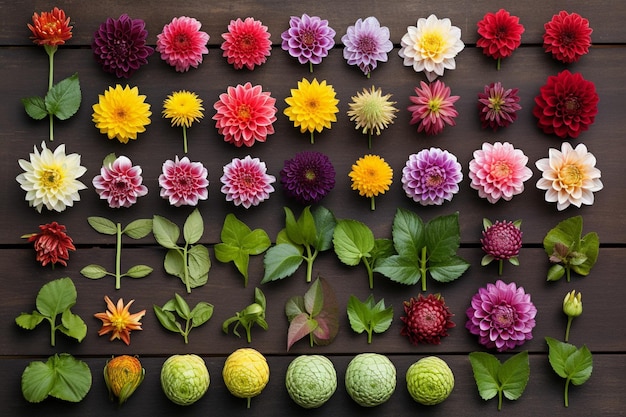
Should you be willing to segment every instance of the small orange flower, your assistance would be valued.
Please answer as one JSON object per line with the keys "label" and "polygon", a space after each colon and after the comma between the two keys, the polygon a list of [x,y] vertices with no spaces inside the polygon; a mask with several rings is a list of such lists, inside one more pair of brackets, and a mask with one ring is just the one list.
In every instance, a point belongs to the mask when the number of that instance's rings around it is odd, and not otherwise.
{"label": "small orange flower", "polygon": [[112,332],[111,341],[115,339],[120,339],[129,346],[130,343],[130,332],[133,330],[142,330],[140,320],[146,313],[145,309],[137,313],[132,314],[128,311],[134,300],[125,305],[121,297],[115,306],[109,297],[105,295],[104,299],[107,305],[108,310],[104,312],[94,314],[95,317],[103,321],[103,327],[98,332],[99,336]]}
{"label": "small orange flower", "polygon": [[32,17],[33,25],[29,24],[27,25],[33,34],[31,38],[35,44],[40,45],[58,46],[63,44],[73,36],[71,31],[73,27],[69,25],[70,21],[69,17],[66,18],[65,12],[61,9],[55,7],[51,12],[42,12],[41,15],[34,13]]}

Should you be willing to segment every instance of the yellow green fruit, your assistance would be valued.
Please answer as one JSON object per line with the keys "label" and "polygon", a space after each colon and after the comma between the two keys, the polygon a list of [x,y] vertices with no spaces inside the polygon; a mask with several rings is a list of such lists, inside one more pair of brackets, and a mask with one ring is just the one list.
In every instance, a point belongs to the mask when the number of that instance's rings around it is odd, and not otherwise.
{"label": "yellow green fruit", "polygon": [[414,400],[425,405],[434,405],[442,402],[449,397],[454,387],[454,375],[446,362],[439,358],[434,356],[430,356],[421,359],[410,366],[406,374],[407,389]]}
{"label": "yellow green fruit", "polygon": [[303,355],[294,359],[287,368],[285,379],[285,384],[289,395],[295,403],[304,408],[316,408],[321,406],[332,397],[337,387],[337,375],[333,364],[327,357],[320,355]]}
{"label": "yellow green fruit", "polygon": [[392,362],[384,355],[373,353],[362,353],[353,358],[346,369],[345,380],[346,389],[351,398],[358,404],[365,407],[373,407],[381,404],[387,401],[395,391],[396,383],[396,369]]}
{"label": "yellow green fruit", "polygon": [[197,355],[191,354],[184,355],[174,355],[169,357],[164,363],[161,370],[161,386],[166,396],[173,402],[179,405],[190,405],[196,402],[205,394],[208,389],[210,382],[209,372],[203,359]]}
{"label": "yellow green fruit", "polygon": [[140,362],[136,357],[126,355],[122,355],[113,358],[106,363],[103,373],[106,385],[111,399],[117,398],[119,404],[124,403],[134,392],[143,381],[145,374],[145,369],[143,369]]}
{"label": "yellow green fruit", "polygon": [[259,352],[251,348],[241,348],[234,352],[226,359],[222,373],[225,384],[230,393],[237,397],[247,399],[247,406],[250,407],[250,399],[260,394],[263,390],[269,381],[269,366],[264,356]]}

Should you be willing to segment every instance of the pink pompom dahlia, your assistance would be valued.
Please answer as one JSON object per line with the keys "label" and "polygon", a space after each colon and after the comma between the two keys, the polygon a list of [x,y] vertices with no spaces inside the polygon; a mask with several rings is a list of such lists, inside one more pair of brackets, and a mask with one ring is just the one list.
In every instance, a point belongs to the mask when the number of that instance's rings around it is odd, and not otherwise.
{"label": "pink pompom dahlia", "polygon": [[500,352],[510,350],[522,345],[528,340],[532,339],[532,331],[536,324],[535,319],[537,310],[531,299],[530,295],[525,293],[523,287],[518,288],[514,282],[507,284],[499,280],[494,284],[489,283],[485,288],[480,288],[472,298],[470,307],[466,311],[467,318],[466,327],[471,333],[478,336],[480,344],[489,349],[495,348]]}
{"label": "pink pompom dahlia", "polygon": [[413,345],[417,345],[421,343],[436,344],[440,344],[442,337],[448,336],[448,329],[455,327],[455,323],[451,319],[453,315],[444,301],[444,298],[438,294],[429,294],[426,298],[420,293],[417,298],[413,297],[409,302],[403,302],[405,316],[400,317],[404,325],[401,330],[401,335],[407,336]]}
{"label": "pink pompom dahlia", "polygon": [[224,141],[239,147],[244,145],[250,147],[256,142],[266,142],[267,136],[274,133],[273,123],[276,119],[277,108],[275,107],[276,99],[271,97],[271,93],[262,91],[262,86],[258,85],[254,86],[248,82],[244,85],[239,84],[235,87],[229,86],[226,93],[220,94],[219,99],[214,105],[214,109],[217,111],[213,118],[219,133],[224,136]]}
{"label": "pink pompom dahlia", "polygon": [[161,33],[157,35],[157,42],[156,50],[161,53],[161,58],[176,69],[179,72],[186,72],[191,67],[197,68],[203,60],[203,55],[208,53],[207,43],[210,37],[207,33],[200,30],[201,24],[196,18],[184,16],[174,18],[171,22],[165,25]]}
{"label": "pink pompom dahlia", "polygon": [[131,160],[125,156],[121,156],[106,164],[101,168],[100,175],[95,176],[92,182],[96,191],[102,199],[106,200],[111,208],[129,207],[136,203],[138,197],[145,196],[148,192],[147,186],[143,185],[142,170],[140,166],[133,166]]}
{"label": "pink pompom dahlia", "polygon": [[456,156],[447,151],[437,148],[423,149],[418,154],[411,154],[402,171],[402,180],[403,188],[407,196],[422,205],[440,205],[446,201],[450,201],[459,190],[459,184],[463,177],[460,165],[457,160]]}
{"label": "pink pompom dahlia", "polygon": [[494,204],[501,199],[508,201],[515,195],[522,193],[524,189],[524,182],[531,178],[533,172],[527,167],[528,157],[520,150],[515,148],[508,142],[497,142],[493,144],[483,143],[482,148],[473,152],[474,159],[469,162],[469,176],[471,180],[471,188],[477,190],[480,197],[485,199]]}
{"label": "pink pompom dahlia", "polygon": [[233,158],[231,162],[223,167],[224,174],[220,179],[223,185],[220,190],[226,195],[226,201],[231,201],[237,206],[242,206],[246,208],[259,205],[260,203],[269,198],[269,194],[275,190],[271,184],[275,182],[276,178],[272,175],[267,174],[266,164],[258,158],[252,158],[248,155],[243,159]]}
{"label": "pink pompom dahlia", "polygon": [[208,197],[208,172],[201,162],[191,162],[188,157],[180,159],[176,156],[175,160],[166,160],[163,165],[162,172],[158,179],[161,188],[160,195],[163,199],[168,199],[170,204],[177,207],[184,205],[194,206],[198,204],[199,200],[206,200]]}
{"label": "pink pompom dahlia", "polygon": [[232,20],[228,26],[228,32],[221,34],[224,41],[221,46],[223,53],[223,57],[226,57],[229,64],[233,65],[235,69],[241,69],[245,66],[248,70],[253,70],[255,66],[259,66],[266,62],[267,57],[271,55],[271,47],[270,34],[267,27],[263,25],[261,21],[249,17],[242,21],[239,17],[237,20]]}
{"label": "pink pompom dahlia", "polygon": [[433,83],[428,84],[424,82],[420,82],[420,87],[415,87],[416,96],[410,96],[410,100],[413,104],[408,107],[408,111],[412,114],[410,124],[418,124],[418,132],[424,131],[428,135],[436,135],[442,132],[446,125],[454,126],[456,123],[454,119],[459,115],[454,104],[461,96],[451,96],[451,89],[439,80],[437,80]]}
{"label": "pink pompom dahlia", "polygon": [[552,19],[544,25],[545,31],[543,38],[543,47],[547,53],[551,53],[554,58],[566,64],[572,63],[578,61],[580,57],[588,53],[591,42],[591,34],[593,30],[589,26],[589,21],[576,13],[569,13],[561,10],[558,14],[554,15]]}

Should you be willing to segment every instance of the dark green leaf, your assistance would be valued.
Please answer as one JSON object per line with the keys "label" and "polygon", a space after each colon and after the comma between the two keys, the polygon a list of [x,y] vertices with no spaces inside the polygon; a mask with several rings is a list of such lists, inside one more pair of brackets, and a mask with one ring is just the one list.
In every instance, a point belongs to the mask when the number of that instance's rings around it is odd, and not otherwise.
{"label": "dark green leaf", "polygon": [[178,333],[182,331],[182,329],[179,323],[177,323],[176,319],[173,313],[170,311],[165,310],[157,305],[153,305],[154,312],[162,326],[166,329],[172,332]]}
{"label": "dark green leaf", "polygon": [[79,315],[72,313],[69,309],[63,311],[61,318],[62,327],[59,328],[60,331],[68,336],[73,338],[80,342],[84,339],[87,333],[87,326]]}
{"label": "dark green leaf", "polygon": [[154,269],[146,265],[136,265],[132,267],[125,273],[125,277],[126,276],[133,278],[141,278],[145,277],[150,274],[153,270]]}
{"label": "dark green leaf", "polygon": [[31,97],[25,98],[21,100],[24,106],[26,113],[32,118],[36,120],[41,120],[50,115],[49,114],[46,108],[45,102],[43,97],[33,96],[35,97]]}
{"label": "dark green leaf", "polygon": [[152,232],[153,225],[152,224],[152,219],[138,219],[131,222],[124,228],[122,232],[128,236],[133,239],[140,239],[145,237]]}
{"label": "dark green leaf", "polygon": [[169,220],[161,216],[155,215],[153,217],[153,233],[156,240],[160,245],[168,249],[174,249],[178,247],[177,242],[180,235],[180,230],[178,226]]}
{"label": "dark green leaf", "polygon": [[425,239],[429,260],[431,262],[444,262],[448,259],[456,254],[460,243],[460,231],[458,217],[458,213],[450,215],[435,217],[425,225]]}
{"label": "dark green leaf", "polygon": [[174,304],[176,312],[179,316],[180,317],[186,320],[190,318],[190,309],[186,301],[177,293],[175,293],[174,300]]}
{"label": "dark green leaf", "polygon": [[320,205],[318,208],[314,210],[312,214],[314,219],[317,237],[316,241],[314,243],[314,247],[319,251],[325,251],[331,248],[334,231],[336,224],[336,219],[331,211]]}
{"label": "dark green leaf", "polygon": [[100,265],[90,264],[81,269],[80,273],[84,276],[90,279],[99,279],[105,277],[107,273],[106,269]]}
{"label": "dark green leaf", "polygon": [[212,316],[215,307],[211,304],[206,302],[200,302],[192,309],[191,314],[192,323],[195,328],[207,322]]}
{"label": "dark green leaf", "polygon": [[416,284],[421,278],[421,274],[420,269],[414,257],[399,255],[393,255],[380,261],[373,271],[380,273],[393,281],[409,285]]}
{"label": "dark green leaf", "polygon": [[392,239],[375,239],[374,249],[371,252],[371,263],[375,266],[377,266],[380,260],[384,259],[393,255],[396,254],[394,248]]}
{"label": "dark green leaf", "polygon": [[469,268],[470,264],[463,259],[457,256],[453,256],[448,259],[441,262],[431,262],[429,265],[428,270],[433,279],[440,282],[449,282],[457,279]]}
{"label": "dark green leaf", "polygon": [[117,225],[113,222],[103,217],[92,216],[87,218],[88,222],[93,229],[102,234],[109,235],[117,235]]}
{"label": "dark green leaf", "polygon": [[298,268],[304,260],[299,249],[291,244],[282,243],[284,244],[279,244],[267,250],[264,256],[264,265],[265,269],[264,276],[261,282],[262,284],[284,278],[293,274]]}
{"label": "dark green leaf", "polygon": [[498,378],[500,382],[503,393],[506,398],[510,400],[516,400],[520,398],[526,388],[530,374],[530,366],[527,351],[523,351],[511,357],[501,365],[498,374]]}
{"label": "dark green leaf", "polygon": [[425,230],[424,224],[420,217],[414,213],[404,209],[398,209],[394,217],[392,228],[392,234],[394,246],[398,254],[414,258],[418,258],[421,253],[421,249],[426,245]]}
{"label": "dark green leaf", "polygon": [[187,218],[184,224],[183,229],[183,235],[186,242],[191,245],[197,243],[201,238],[204,232],[204,226],[202,216],[197,208],[192,211],[192,212]]}
{"label": "dark green leaf", "polygon": [[75,74],[65,79],[54,85],[47,93],[45,97],[45,104],[48,113],[54,115],[61,120],[66,120],[75,114],[79,109],[81,101],[81,93],[79,81],[77,72]]}
{"label": "dark green leaf", "polygon": [[42,286],[37,296],[36,301],[37,310],[43,315],[52,318],[70,308],[76,303],[77,295],[76,289],[71,279],[66,277],[54,280]]}
{"label": "dark green leaf", "polygon": [[340,261],[348,265],[353,266],[358,265],[363,257],[369,257],[374,247],[375,240],[372,232],[365,224],[355,220],[346,219],[338,221],[334,229],[333,240],[334,249]]}
{"label": "dark green leaf", "polygon": [[[317,231],[316,227],[315,220],[311,212],[310,206],[305,207],[297,220],[297,225],[299,232],[302,237],[303,242],[302,244],[310,246],[315,246],[317,238]],[[292,231],[288,230],[290,237]]]}

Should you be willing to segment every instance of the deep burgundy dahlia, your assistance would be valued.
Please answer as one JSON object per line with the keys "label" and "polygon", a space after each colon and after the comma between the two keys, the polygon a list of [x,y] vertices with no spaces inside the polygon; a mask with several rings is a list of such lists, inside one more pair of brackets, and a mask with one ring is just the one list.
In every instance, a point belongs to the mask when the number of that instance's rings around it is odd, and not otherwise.
{"label": "deep burgundy dahlia", "polygon": [[421,343],[440,344],[442,337],[448,336],[447,330],[455,326],[451,319],[453,315],[445,303],[443,297],[438,294],[429,294],[426,298],[420,293],[417,298],[413,297],[408,302],[404,301],[404,308],[405,316],[400,317],[404,325],[400,334],[409,337],[410,342],[414,345]]}
{"label": "deep burgundy dahlia", "polygon": [[280,178],[285,194],[304,205],[308,205],[318,202],[328,194],[335,185],[335,170],[328,156],[322,153],[313,151],[305,151],[296,154],[292,159],[285,160],[284,165],[280,172]]}

